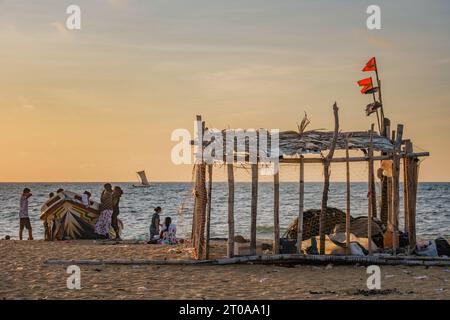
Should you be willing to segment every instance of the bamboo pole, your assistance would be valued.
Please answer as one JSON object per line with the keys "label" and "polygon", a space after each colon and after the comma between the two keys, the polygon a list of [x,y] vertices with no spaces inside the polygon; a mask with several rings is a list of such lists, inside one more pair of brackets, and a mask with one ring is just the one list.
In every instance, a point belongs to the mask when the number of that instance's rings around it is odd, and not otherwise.
{"label": "bamboo pole", "polygon": [[274,230],[273,236],[274,238],[273,251],[274,255],[279,253],[280,243],[279,244],[280,239],[279,218],[279,168],[276,163],[275,165],[275,169],[276,171],[274,175]]}
{"label": "bamboo pole", "polygon": [[206,259],[209,259],[209,250],[210,236],[211,218],[212,196],[212,180],[213,166],[214,165],[210,164],[206,167],[208,167],[208,179],[207,200],[207,205],[206,226],[206,240],[205,255]]}
{"label": "bamboo pole", "polygon": [[336,146],[337,138],[338,138],[339,126],[338,108],[336,102],[335,102],[333,106],[333,110],[335,122],[333,138],[328,155],[324,158],[324,185],[323,190],[321,210],[319,224],[320,246],[320,255],[325,253],[325,221],[327,205],[329,188],[330,170],[330,161],[333,157]]}
{"label": "bamboo pole", "polygon": [[302,247],[303,229],[303,225],[304,203],[304,163],[303,161],[304,157],[300,155],[300,160],[299,173],[300,177],[299,186],[299,206],[298,221],[297,246],[297,250],[300,255],[302,252]]}
{"label": "bamboo pole", "polygon": [[252,173],[252,178],[251,213],[251,227],[250,234],[251,232],[250,243],[250,253],[253,255],[257,254],[256,253],[256,240],[257,218],[257,213],[258,191],[258,164],[253,164],[251,165]]}
{"label": "bamboo pole", "polygon": [[[350,201],[351,201],[350,197],[351,193],[350,178],[350,164],[348,160],[346,163],[346,251],[347,255],[350,255],[350,237],[351,227],[350,222],[351,224],[351,211],[350,213],[351,208]],[[349,154],[348,137],[347,135],[346,144],[346,158],[349,159]]]}
{"label": "bamboo pole", "polygon": [[374,209],[373,207],[372,194],[374,192],[373,187],[374,174],[373,161],[373,140],[374,124],[372,124],[370,129],[369,148],[368,155],[369,153],[369,177],[368,182],[369,188],[368,211],[368,247],[369,255],[373,255],[372,240],[372,221]]}
{"label": "bamboo pole", "polygon": [[228,245],[227,256],[230,258],[234,256],[234,172],[233,163],[227,164],[228,182]]}

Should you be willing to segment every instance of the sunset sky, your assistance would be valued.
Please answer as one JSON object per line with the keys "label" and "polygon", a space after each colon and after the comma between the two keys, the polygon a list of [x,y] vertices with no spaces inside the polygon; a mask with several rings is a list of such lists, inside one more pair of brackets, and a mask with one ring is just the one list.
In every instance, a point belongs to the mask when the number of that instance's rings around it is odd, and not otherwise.
{"label": "sunset sky", "polygon": [[[367,130],[376,117],[365,117],[364,108],[371,98],[360,94],[356,81],[368,75],[360,70],[371,56],[377,56],[382,83],[385,112],[394,124],[405,124],[404,136],[412,139],[417,151],[428,151],[432,154],[421,165],[421,181],[450,181],[448,162],[450,158],[450,4],[448,0],[410,1],[190,0],[158,0],[38,1],[0,0],[0,182],[41,181],[134,181],[137,169],[146,169],[151,179],[158,181],[190,181],[192,167],[187,165],[176,166],[171,163],[171,132],[179,127],[193,130],[194,115],[202,114],[210,128],[276,128],[294,131],[306,111],[311,121],[310,129],[333,128],[332,105],[335,100],[340,106],[341,130]],[[82,30],[72,31],[65,29],[66,9],[71,3],[81,6]],[[366,9],[371,3],[381,6],[381,30],[368,30]],[[315,165],[307,174],[308,180],[321,180],[321,168]],[[297,179],[296,171],[288,170],[282,176],[284,180]],[[365,179],[365,167],[360,167],[353,178]],[[336,168],[335,180],[343,177],[342,169]],[[238,177],[245,179],[249,174],[244,172]]]}

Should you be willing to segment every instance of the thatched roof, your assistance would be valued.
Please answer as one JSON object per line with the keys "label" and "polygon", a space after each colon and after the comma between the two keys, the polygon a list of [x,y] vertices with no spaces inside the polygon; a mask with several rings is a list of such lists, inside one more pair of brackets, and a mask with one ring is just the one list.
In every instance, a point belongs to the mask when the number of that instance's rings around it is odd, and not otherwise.
{"label": "thatched roof", "polygon": [[[293,157],[305,154],[319,153],[323,151],[329,150],[333,137],[333,132],[325,131],[312,130],[301,133],[294,131],[285,131],[279,132],[279,156]],[[341,149],[345,150],[347,135],[349,142],[349,149],[353,150],[368,149],[370,144],[370,136],[369,132],[364,131],[362,132],[343,132],[339,133],[336,146],[337,150]],[[373,137],[373,146],[374,150],[384,152],[391,152],[394,147],[390,140],[374,132]],[[205,146],[209,145],[212,141],[204,138]],[[237,151],[237,146],[235,141],[234,154],[243,154]],[[222,132],[223,139],[226,140],[225,129]],[[248,143],[248,139],[246,139],[246,150],[249,150]],[[270,134],[267,139],[270,145]],[[262,132],[259,129],[259,134]],[[243,153],[248,155],[248,152]],[[226,131],[230,132],[230,129]]]}
{"label": "thatched roof", "polygon": [[[312,153],[318,153],[322,151],[329,150],[333,136],[333,132],[318,131],[314,130],[312,131],[307,131],[301,134],[294,131],[288,131],[280,132],[280,154],[291,156]],[[345,149],[346,137],[349,136],[349,149],[365,149],[369,148],[370,138],[369,132],[341,132],[338,137],[336,147],[336,149]],[[386,152],[392,151],[394,145],[386,138],[374,132],[373,139],[373,146],[374,150]]]}

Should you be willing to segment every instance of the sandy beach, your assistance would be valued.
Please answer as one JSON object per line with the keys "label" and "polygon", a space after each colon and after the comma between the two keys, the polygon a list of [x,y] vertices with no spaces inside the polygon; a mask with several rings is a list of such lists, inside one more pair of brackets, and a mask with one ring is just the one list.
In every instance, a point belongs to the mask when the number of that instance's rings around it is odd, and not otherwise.
{"label": "sandy beach", "polygon": [[[338,266],[334,265],[322,266],[300,265],[292,266],[256,265],[198,266],[116,266],[109,265],[81,266],[81,290],[69,290],[66,286],[67,277],[66,266],[47,265],[43,262],[48,259],[187,259],[190,255],[189,248],[182,245],[174,246],[149,245],[141,243],[122,242],[70,241],[54,242],[36,241],[0,241],[1,261],[0,259],[0,299],[353,299],[450,299],[450,269],[443,267],[423,267],[381,266],[381,290],[376,293],[368,291],[366,284],[367,276],[365,266]],[[214,256],[219,257],[224,254],[224,246],[216,242],[213,247]]]}

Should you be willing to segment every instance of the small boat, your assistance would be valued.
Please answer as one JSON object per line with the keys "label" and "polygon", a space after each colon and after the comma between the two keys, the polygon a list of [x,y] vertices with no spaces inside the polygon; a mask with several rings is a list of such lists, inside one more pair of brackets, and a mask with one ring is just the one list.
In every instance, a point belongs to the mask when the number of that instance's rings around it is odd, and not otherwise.
{"label": "small boat", "polygon": [[[43,220],[46,240],[93,239],[99,238],[95,232],[95,225],[100,215],[100,203],[91,200],[88,205],[83,203],[83,197],[76,193],[69,191],[62,191],[50,198],[41,208],[41,212],[40,219]],[[114,239],[115,233],[111,226],[109,237]],[[122,230],[123,226],[122,222],[118,218],[119,229]]]}
{"label": "small boat", "polygon": [[141,182],[141,183],[137,185],[133,185],[133,187],[150,187],[150,184],[146,176],[146,174],[144,170],[136,172]]}

